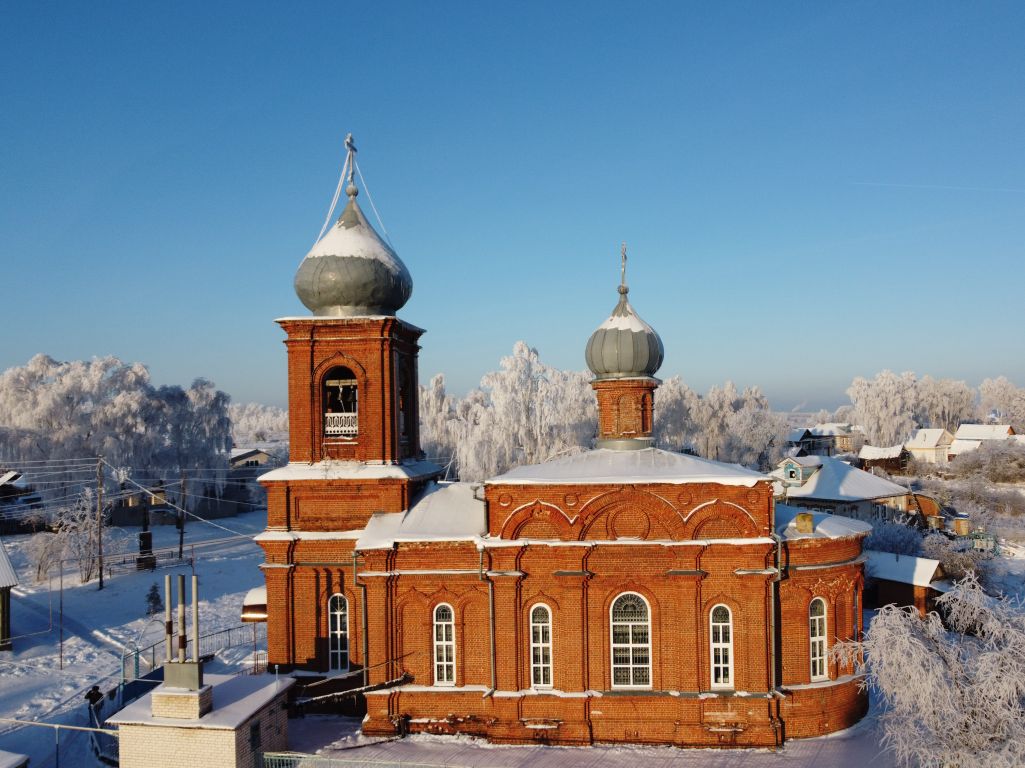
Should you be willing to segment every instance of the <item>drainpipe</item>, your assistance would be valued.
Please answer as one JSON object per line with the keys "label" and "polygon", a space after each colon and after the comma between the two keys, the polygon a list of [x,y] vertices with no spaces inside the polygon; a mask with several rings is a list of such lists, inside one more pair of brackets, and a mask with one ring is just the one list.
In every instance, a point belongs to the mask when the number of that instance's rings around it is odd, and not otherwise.
{"label": "drainpipe", "polygon": [[[770,695],[775,699],[777,690],[776,667],[778,660],[779,649],[776,638],[776,623],[775,619],[776,607],[776,597],[778,585],[781,580],[781,561],[783,541],[781,536],[774,531],[769,534],[775,544],[775,573],[770,582],[770,613],[769,620],[771,656],[769,668]],[[774,727],[777,731],[778,738],[778,725],[774,722]]]}
{"label": "drainpipe", "polygon": [[490,652],[490,689],[483,697],[492,696],[497,688],[496,657],[496,638],[494,585],[493,580],[485,576],[484,569],[484,550],[482,546],[479,550],[479,581],[488,583],[489,603]]}
{"label": "drainpipe", "polygon": [[361,590],[361,622],[362,636],[361,640],[363,663],[363,687],[368,686],[369,661],[368,656],[369,652],[368,631],[367,600],[367,586],[358,581],[358,553],[354,548],[353,553],[353,584]]}

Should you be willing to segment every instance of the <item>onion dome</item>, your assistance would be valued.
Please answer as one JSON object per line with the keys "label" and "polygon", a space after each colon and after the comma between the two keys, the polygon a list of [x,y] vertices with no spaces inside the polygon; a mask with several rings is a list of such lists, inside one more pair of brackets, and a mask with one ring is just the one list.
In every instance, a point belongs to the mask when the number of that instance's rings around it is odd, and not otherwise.
{"label": "onion dome", "polygon": [[585,352],[586,363],[598,379],[652,377],[662,364],[664,355],[663,343],[657,333],[637,315],[627,298],[629,290],[626,284],[626,248],[624,243],[622,251],[622,278],[618,290],[620,297],[609,318],[596,329],[588,341]]}
{"label": "onion dome", "polygon": [[343,317],[381,315],[392,316],[408,301],[412,291],[412,279],[406,267],[394,250],[383,240],[367,220],[356,200],[359,191],[354,184],[355,150],[350,133],[346,140],[348,176],[346,192],[349,200],[340,217],[311,249],[298,268],[294,283],[297,296],[315,315]]}

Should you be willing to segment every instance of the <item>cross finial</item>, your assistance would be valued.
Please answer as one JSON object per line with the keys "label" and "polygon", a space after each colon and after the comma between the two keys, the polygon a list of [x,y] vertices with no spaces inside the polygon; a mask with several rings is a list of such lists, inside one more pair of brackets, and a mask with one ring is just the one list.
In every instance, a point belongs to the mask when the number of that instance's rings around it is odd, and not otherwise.
{"label": "cross finial", "polygon": [[355,156],[357,151],[352,134],[350,131],[345,138],[344,144],[347,151],[348,181],[346,192],[349,197],[354,197],[358,194],[358,190],[355,185],[354,181],[355,165]]}
{"label": "cross finial", "polygon": [[627,246],[624,241],[621,246],[621,292],[625,292],[626,286],[626,277],[627,255]]}

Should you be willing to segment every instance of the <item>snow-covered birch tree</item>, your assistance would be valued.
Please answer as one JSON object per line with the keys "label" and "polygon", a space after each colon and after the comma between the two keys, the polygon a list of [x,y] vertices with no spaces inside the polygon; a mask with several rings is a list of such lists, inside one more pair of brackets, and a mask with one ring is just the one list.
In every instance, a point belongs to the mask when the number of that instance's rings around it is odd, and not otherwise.
{"label": "snow-covered birch tree", "polygon": [[1025,764],[1025,610],[1020,602],[989,597],[971,574],[937,600],[938,610],[922,618],[915,609],[885,606],[875,615],[861,642],[840,642],[832,651],[845,664],[861,662],[867,685],[879,693],[885,705],[880,720],[883,731],[883,744],[892,751],[900,764],[910,766],[1013,768]]}

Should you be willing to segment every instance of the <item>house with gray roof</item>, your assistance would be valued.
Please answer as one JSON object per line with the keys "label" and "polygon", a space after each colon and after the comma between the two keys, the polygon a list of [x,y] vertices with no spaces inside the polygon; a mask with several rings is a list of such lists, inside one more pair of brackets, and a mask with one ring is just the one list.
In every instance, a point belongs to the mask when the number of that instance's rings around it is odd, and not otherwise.
{"label": "house with gray roof", "polygon": [[775,492],[777,501],[788,505],[829,512],[866,521],[898,519],[912,512],[910,490],[889,480],[861,470],[833,457],[818,456],[814,457],[786,457],[769,476],[776,478]]}

